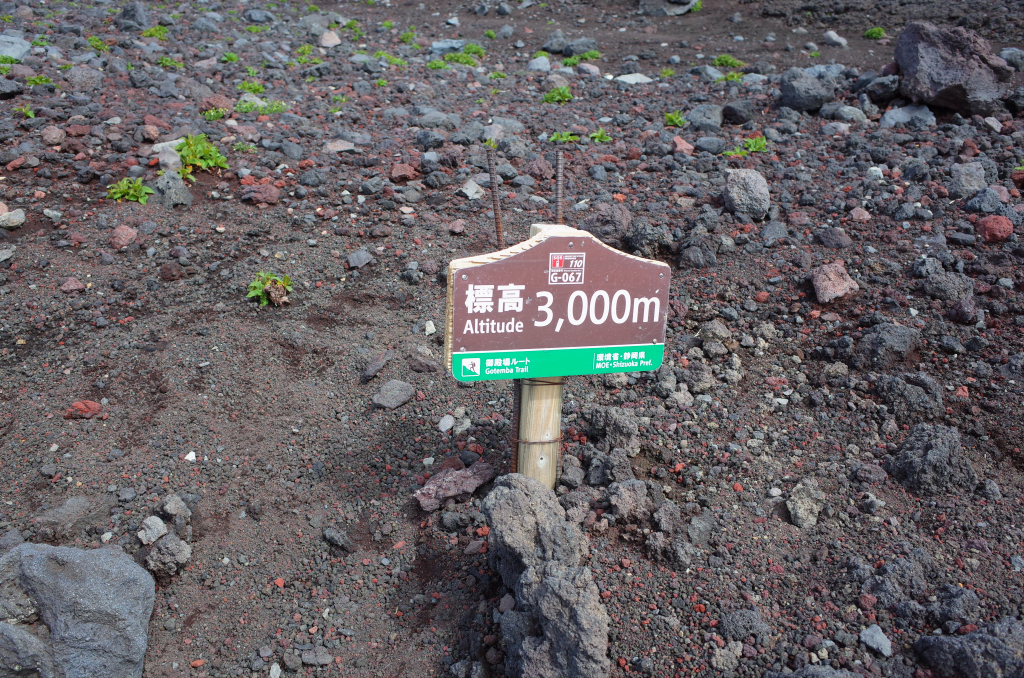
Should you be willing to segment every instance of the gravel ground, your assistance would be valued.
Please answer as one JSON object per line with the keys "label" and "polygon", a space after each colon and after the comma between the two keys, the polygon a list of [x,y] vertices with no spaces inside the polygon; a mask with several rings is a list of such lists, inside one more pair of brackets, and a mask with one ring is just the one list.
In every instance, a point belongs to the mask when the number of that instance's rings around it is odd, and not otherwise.
{"label": "gravel ground", "polygon": [[[177,532],[193,548],[188,563],[159,577],[145,676],[425,676],[446,674],[457,660],[479,661],[489,676],[505,673],[499,606],[508,589],[488,562],[488,524],[479,504],[492,484],[428,514],[412,497],[439,469],[485,462],[511,473],[512,383],[459,384],[441,368],[446,262],[495,248],[489,196],[469,200],[459,190],[485,169],[483,135],[497,134],[506,239],[521,242],[532,223],[552,220],[554,151],[566,153],[569,222],[618,247],[673,264],[666,366],[660,372],[567,379],[561,502],[587,532],[593,577],[609,616],[612,675],[759,676],[817,664],[862,675],[944,677],[950,670],[920,638],[995,638],[997,621],[1021,619],[1021,362],[1021,120],[1003,112],[988,121],[936,108],[933,123],[881,129],[879,114],[906,101],[860,102],[858,76],[892,61],[892,46],[856,37],[873,24],[896,36],[915,5],[870,22],[817,5],[717,3],[694,15],[658,20],[623,4],[498,6],[349,4],[320,9],[280,3],[144,5],[37,2],[0,6],[9,37],[33,44],[6,73],[0,120],[1,195],[11,216],[0,216],[0,463],[7,477],[0,512],[4,549],[22,540],[91,548],[122,548],[144,564],[150,551],[136,534],[169,495],[181,494],[193,515]],[[833,62],[834,99],[867,115],[842,121],[779,106],[784,70]],[[554,30],[598,43],[597,75],[527,70]],[[228,164],[182,184],[154,144],[202,133],[220,149]],[[260,307],[244,295],[259,270],[291,276],[288,304]],[[433,41],[460,38],[484,47],[477,71],[456,63],[435,71]],[[1019,38],[1019,14],[962,19],[999,49]],[[608,483],[630,475],[646,482],[651,503],[631,517],[612,501]],[[668,499],[679,507],[680,557],[651,548],[650,535],[670,532],[653,512]],[[767,180],[765,215],[752,214],[758,195],[731,196],[726,170],[754,170]],[[159,188],[146,205],[108,200],[106,186],[127,176]],[[688,72],[724,53],[747,62],[744,82]],[[1022,675],[1024,639],[1018,620],[1007,636],[1002,676]],[[812,279],[838,259],[834,300],[823,304]],[[244,84],[281,108],[235,112]],[[394,410],[371,401],[392,379],[410,385]],[[594,459],[616,448],[627,449],[612,477],[598,478]],[[951,3],[928,3],[929,19],[956,25]],[[771,142],[761,153],[722,154],[760,136]],[[848,37],[851,49],[827,47],[820,35],[830,28]],[[569,86],[571,103],[541,103],[543,93]],[[604,74],[646,74],[646,85],[604,79]],[[665,114],[679,111],[691,124],[668,128]],[[581,138],[557,145],[554,131]]]}

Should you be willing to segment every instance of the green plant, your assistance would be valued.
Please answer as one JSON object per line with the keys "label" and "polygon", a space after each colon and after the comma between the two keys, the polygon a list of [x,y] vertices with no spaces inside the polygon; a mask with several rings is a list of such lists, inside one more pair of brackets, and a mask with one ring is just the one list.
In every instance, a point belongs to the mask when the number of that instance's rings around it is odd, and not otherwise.
{"label": "green plant", "polygon": [[159,58],[158,65],[166,69],[179,69],[184,67],[184,63],[176,61],[170,57],[164,56]]}
{"label": "green plant", "polygon": [[412,26],[408,30],[400,34],[399,41],[404,44],[412,44],[415,39],[415,30]]}
{"label": "green plant", "polygon": [[34,112],[28,104],[18,107],[13,108],[13,111],[22,113],[26,119],[34,118],[36,117]]}
{"label": "green plant", "polygon": [[606,143],[611,141],[612,139],[603,128],[599,128],[597,131],[588,135],[590,139],[598,143]]}
{"label": "green plant", "polygon": [[562,61],[564,66],[574,67],[583,61],[596,60],[601,58],[601,53],[595,50],[589,50],[577,55],[567,58]]}
{"label": "green plant", "polygon": [[408,63],[406,61],[396,56],[385,54],[383,58],[391,65],[401,68],[405,67]]}
{"label": "green plant", "polygon": [[813,58],[817,58],[821,56],[820,52],[816,51],[809,53],[809,57]]}
{"label": "green plant", "polygon": [[702,2],[702,0],[698,0],[696,4],[691,8],[690,12],[693,13],[701,11],[703,7]]}
{"label": "green plant", "polygon": [[346,103],[349,101],[349,97],[346,95],[332,95],[330,100],[336,101],[342,103]]}
{"label": "green plant", "polygon": [[383,28],[390,31],[393,27],[394,26],[393,22],[389,20],[386,20],[381,24]]}
{"label": "green plant", "polygon": [[219,120],[224,118],[228,112],[227,109],[219,108],[207,109],[203,114],[204,119],[208,121],[214,121]]}
{"label": "green plant", "polygon": [[261,306],[267,306],[272,300],[276,306],[286,300],[286,293],[292,291],[291,279],[288,275],[280,277],[272,273],[260,271],[249,285],[246,298],[256,298]]}
{"label": "green plant", "polygon": [[0,16],[0,21],[2,21],[5,23],[11,23],[13,20],[13,16],[8,14],[9,15],[4,15]]}
{"label": "green plant", "polygon": [[288,110],[289,106],[283,102],[279,101],[272,101],[262,105],[254,102],[244,101],[240,101],[235,107],[235,111],[241,113],[251,113],[255,112],[259,115],[267,115],[279,113]]}
{"label": "green plant", "polygon": [[504,79],[508,76],[504,72],[500,71],[492,71],[488,76],[488,78],[494,80]]}
{"label": "green plant", "polygon": [[445,54],[443,58],[445,62],[452,62],[472,67],[478,65],[474,58],[468,54],[457,52]]}
{"label": "green plant", "polygon": [[20,63],[20,61],[6,55],[0,55],[0,64],[16,64]]}
{"label": "green plant", "polygon": [[133,201],[145,205],[149,195],[154,193],[153,189],[142,185],[142,180],[139,178],[133,180],[126,177],[115,183],[107,186],[108,190],[107,198],[115,200],[119,202],[123,200]]}
{"label": "green plant", "polygon": [[31,46],[42,47],[50,45],[44,37],[40,36],[36,38],[31,42]]}
{"label": "green plant", "polygon": [[494,96],[495,95],[499,94],[501,90],[497,88],[491,88],[489,91],[490,95]]}
{"label": "green plant", "polygon": [[195,179],[190,175],[193,168],[209,171],[213,168],[229,169],[228,161],[213,144],[208,141],[205,134],[199,135],[187,135],[176,148],[182,164],[181,172],[182,178]]}
{"label": "green plant", "polygon": [[427,63],[427,68],[433,70],[439,70],[448,69],[449,67],[444,61],[440,60],[433,60]]}
{"label": "green plant", "polygon": [[497,143],[493,138],[489,138],[483,142],[484,145],[489,147],[493,149],[497,149]]}
{"label": "green plant", "polygon": [[721,77],[716,79],[716,82],[721,82],[725,81],[730,82],[735,82],[742,81],[743,77],[743,73],[732,71]]}
{"label": "green plant", "polygon": [[297,53],[303,56],[307,56],[313,53],[313,46],[308,44],[304,44],[295,50]]}
{"label": "green plant", "polygon": [[26,79],[26,83],[28,86],[32,86],[44,84],[48,84],[53,83],[49,77],[42,75],[36,75],[30,77]]}
{"label": "green plant", "polygon": [[166,39],[169,30],[163,25],[156,25],[144,30],[141,35],[142,37],[155,38],[162,40]]}
{"label": "green plant", "polygon": [[110,49],[103,41],[103,40],[96,36],[90,36],[87,40],[88,44],[94,49],[99,52],[106,52]]}
{"label": "green plant", "polygon": [[555,132],[550,136],[549,140],[554,143],[564,143],[578,141],[580,137],[567,131],[565,132]]}
{"label": "green plant", "polygon": [[738,146],[733,149],[728,151],[725,151],[721,154],[728,156],[732,156],[745,157],[748,153],[748,151]]}
{"label": "green plant", "polygon": [[492,40],[496,39],[496,35],[495,31],[491,30],[487,30],[486,32],[485,30],[484,36],[489,39]]}
{"label": "green plant", "polygon": [[246,66],[245,68],[247,75],[251,78],[255,78],[259,73],[258,69],[252,66]]}
{"label": "green plant", "polygon": [[[0,75],[6,76],[11,70],[11,66],[7,65],[0,65]],[[66,70],[64,67],[65,66],[71,67],[71,64],[65,64],[58,68]]]}
{"label": "green plant", "polygon": [[551,55],[546,51],[542,50],[540,50],[535,53],[534,53],[532,58],[547,57]]}
{"label": "green plant", "polygon": [[560,87],[556,87],[544,94],[542,100],[545,103],[556,103],[563,104],[570,101],[574,98],[568,86],[564,86]]}
{"label": "green plant", "polygon": [[745,66],[745,62],[743,62],[730,55],[720,55],[713,60],[712,65],[719,68],[741,68]]}
{"label": "green plant", "polygon": [[685,119],[680,111],[675,111],[673,112],[665,113],[665,125],[669,127],[674,127],[681,128],[687,125],[688,121]]}
{"label": "green plant", "polygon": [[234,151],[242,153],[256,153],[258,149],[254,144],[246,142],[236,142],[233,147]]}
{"label": "green plant", "polygon": [[374,85],[379,88],[387,87],[388,83],[389,82],[385,79],[381,78],[374,82]]}
{"label": "green plant", "polygon": [[765,152],[768,148],[768,140],[763,136],[749,138],[744,140],[743,143],[745,150],[751,153],[756,152]]}
{"label": "green plant", "polygon": [[874,27],[867,30],[863,35],[864,38],[874,40],[879,40],[884,38],[886,34],[884,29],[880,27]]}
{"label": "green plant", "polygon": [[250,25],[245,28],[246,32],[255,33],[260,33],[269,30],[267,27],[256,25]]}
{"label": "green plant", "polygon": [[239,57],[238,57],[237,53],[231,52],[225,52],[222,57],[222,61],[225,63],[234,63],[239,61]]}
{"label": "green plant", "polygon": [[265,87],[260,83],[254,80],[246,80],[238,85],[238,90],[256,95],[264,93]]}
{"label": "green plant", "polygon": [[466,54],[477,57],[481,59],[485,58],[486,54],[485,50],[480,46],[474,43],[470,43],[465,45],[462,51]]}
{"label": "green plant", "polygon": [[319,12],[320,8],[314,4],[310,4],[307,8],[308,13],[309,12]]}
{"label": "green plant", "polygon": [[677,73],[671,68],[665,67],[661,69],[660,74],[661,78],[666,79],[673,77]]}

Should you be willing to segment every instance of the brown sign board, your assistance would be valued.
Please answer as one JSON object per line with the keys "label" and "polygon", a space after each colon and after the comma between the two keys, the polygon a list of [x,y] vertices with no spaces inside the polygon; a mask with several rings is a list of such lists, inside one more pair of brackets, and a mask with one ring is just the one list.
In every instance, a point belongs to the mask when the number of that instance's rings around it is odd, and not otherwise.
{"label": "brown sign board", "polygon": [[535,237],[499,252],[451,261],[448,274],[448,311],[445,340],[445,356],[448,369],[460,380],[501,379],[652,370],[661,366],[668,306],[669,268],[666,264],[632,256],[606,246],[587,232],[560,226],[542,227]]}

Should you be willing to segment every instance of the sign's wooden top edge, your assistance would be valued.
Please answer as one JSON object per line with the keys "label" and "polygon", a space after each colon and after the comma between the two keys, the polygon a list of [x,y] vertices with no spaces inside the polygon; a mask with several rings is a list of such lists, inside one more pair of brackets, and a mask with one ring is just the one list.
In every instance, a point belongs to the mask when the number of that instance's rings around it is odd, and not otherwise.
{"label": "sign's wooden top edge", "polygon": [[449,275],[453,275],[457,270],[494,263],[529,250],[534,247],[553,237],[579,237],[588,239],[619,256],[625,257],[645,264],[660,266],[670,270],[670,266],[666,263],[629,254],[605,244],[589,232],[558,224],[535,224],[530,228],[537,233],[530,238],[519,243],[498,251],[451,260],[449,264]]}

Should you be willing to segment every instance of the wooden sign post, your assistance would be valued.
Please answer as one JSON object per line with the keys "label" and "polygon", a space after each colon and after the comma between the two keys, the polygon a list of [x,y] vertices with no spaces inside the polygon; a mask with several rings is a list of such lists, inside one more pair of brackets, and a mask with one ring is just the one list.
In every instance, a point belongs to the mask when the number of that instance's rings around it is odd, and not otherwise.
{"label": "wooden sign post", "polygon": [[536,478],[553,489],[559,469],[561,403],[564,376],[656,370],[662,365],[670,278],[669,265],[628,255],[607,246],[588,233],[559,225],[534,224],[529,240],[497,252],[455,260],[449,264],[445,352],[446,368],[460,381],[523,379],[519,418],[516,471]]}

